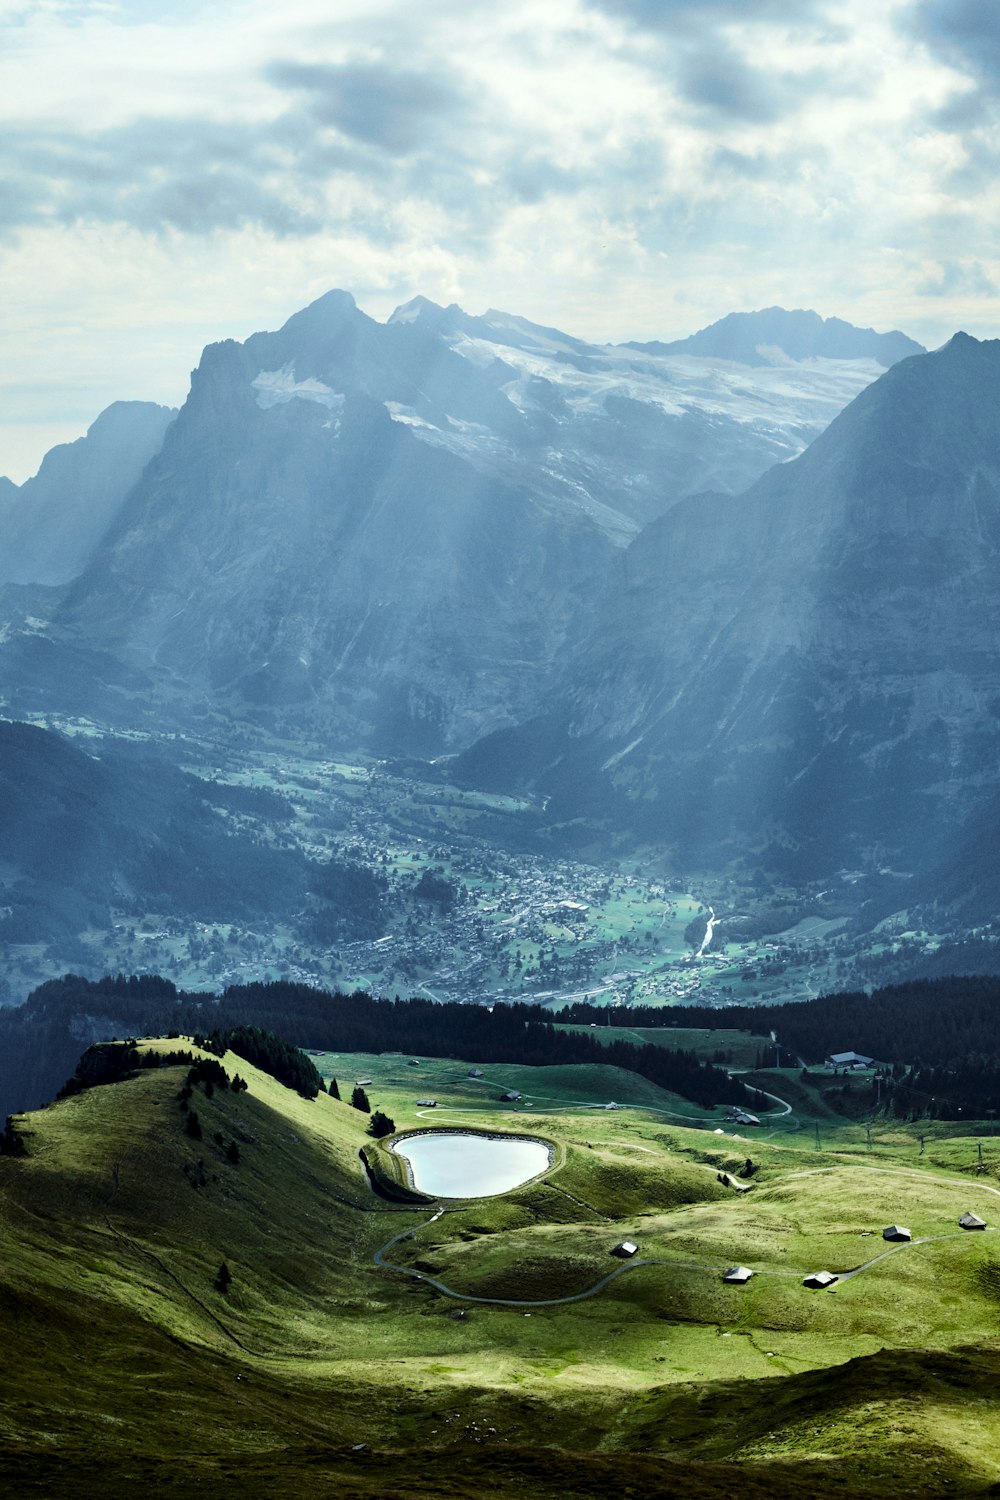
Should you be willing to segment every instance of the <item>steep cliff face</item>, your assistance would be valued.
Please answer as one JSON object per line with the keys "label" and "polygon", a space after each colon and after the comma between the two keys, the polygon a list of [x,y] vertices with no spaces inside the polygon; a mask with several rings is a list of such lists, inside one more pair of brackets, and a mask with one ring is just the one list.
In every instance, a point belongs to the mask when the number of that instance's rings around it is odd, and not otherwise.
{"label": "steep cliff face", "polygon": [[115,402],[96,419],[83,439],[51,449],[36,475],[18,487],[5,480],[0,485],[0,582],[57,585],[66,583],[89,563],[104,533],[117,514],[125,498],[163,442],[165,432],[176,414],[172,409],[146,402]]}
{"label": "steep cliff face", "polygon": [[629,548],[575,645],[569,687],[545,722],[477,747],[465,761],[465,773],[503,779],[501,760],[550,793],[555,816],[584,808],[667,842],[687,861],[739,854],[814,874],[859,861],[927,868],[996,789],[1000,767],[1000,342],[981,343],[960,334],[936,354],[905,360],[857,398],[800,459],[774,469],[738,500],[715,496],[684,503],[645,530]]}
{"label": "steep cliff face", "polygon": [[414,430],[422,423],[503,425],[516,439],[525,423],[490,378],[469,382],[464,361],[418,328],[375,325],[342,294],[333,294],[295,317],[278,333],[210,347],[193,377],[191,393],[159,456],[134,491],[96,561],[69,594],[59,625],[74,637],[171,671],[187,685],[237,709],[283,709],[311,725],[381,745],[433,751],[529,709],[563,633],[576,590],[600,568],[615,545],[588,510],[491,475],[447,447],[420,441]]}

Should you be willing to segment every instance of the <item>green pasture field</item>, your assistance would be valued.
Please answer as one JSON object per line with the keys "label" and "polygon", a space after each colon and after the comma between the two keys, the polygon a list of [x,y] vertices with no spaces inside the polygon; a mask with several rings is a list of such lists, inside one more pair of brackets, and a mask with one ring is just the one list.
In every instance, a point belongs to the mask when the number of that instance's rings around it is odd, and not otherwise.
{"label": "green pasture field", "polygon": [[[247,1495],[299,1495],[325,1477],[346,1495],[465,1495],[486,1482],[498,1495],[595,1495],[616,1484],[650,1495],[675,1471],[684,1495],[868,1495],[891,1483],[899,1494],[984,1494],[1000,1477],[1000,1237],[958,1229],[963,1210],[1000,1223],[1000,1142],[950,1134],[940,1121],[920,1154],[916,1127],[878,1124],[878,1153],[867,1152],[863,1123],[822,1121],[819,1149],[807,1123],[767,1138],[778,1108],[755,1136],[606,1065],[531,1068],[489,1063],[475,1081],[466,1062],[388,1054],[323,1054],[315,1059],[347,1098],[356,1079],[402,1131],[441,1126],[539,1135],[555,1147],[552,1169],[510,1194],[401,1207],[374,1195],[358,1153],[384,1151],[366,1133],[368,1115],[324,1095],[306,1101],[230,1053],[222,1065],[248,1079],[248,1093],[195,1086],[186,1112],[178,1098],[184,1067],[150,1071],[14,1120],[28,1155],[0,1157],[0,1295],[12,1381],[0,1401],[7,1481],[45,1474],[53,1451],[84,1497],[126,1466],[155,1475],[181,1453],[187,1493],[231,1469]],[[903,1222],[918,1241],[882,1258],[886,1223]],[[807,1291],[801,1278],[820,1267],[842,1275],[831,1291]],[[756,1272],[747,1287],[725,1286],[722,1271],[741,1262]],[[754,1163],[746,1193],[719,1180],[744,1171]],[[634,1263],[611,1254],[624,1238],[639,1244]],[[586,1451],[587,1464],[563,1467],[560,1451]],[[233,1278],[224,1292],[215,1284],[222,1260]],[[184,1125],[193,1108],[202,1132],[196,1140]],[[371,1469],[350,1468],[358,1442]],[[514,1106],[498,1100],[510,1088],[526,1096]],[[438,1106],[421,1114],[415,1100],[437,1096]],[[595,1294],[573,1298],[628,1265]],[[774,1094],[793,1081],[771,1074]]]}

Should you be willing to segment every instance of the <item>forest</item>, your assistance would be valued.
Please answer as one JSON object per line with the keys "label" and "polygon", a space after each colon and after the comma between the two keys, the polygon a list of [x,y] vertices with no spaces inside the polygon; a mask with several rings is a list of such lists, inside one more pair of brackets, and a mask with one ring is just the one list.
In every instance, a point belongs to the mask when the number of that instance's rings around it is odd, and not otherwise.
{"label": "forest", "polygon": [[760,1064],[816,1066],[832,1053],[852,1051],[875,1058],[884,1076],[879,1098],[890,1111],[901,1116],[986,1117],[1000,1108],[1000,976],[952,976],[944,978],[915,980],[873,990],[829,994],[793,1004],[716,1008],[688,1006],[682,1008],[624,1007],[600,1008],[583,1002],[569,1006],[560,1018],[583,1025],[597,1022],[638,1027],[731,1027],[777,1038],[771,1045],[762,1040]]}
{"label": "forest", "polygon": [[[414,999],[378,999],[363,991],[345,994],[282,981],[232,986],[221,992],[183,992],[158,975],[110,976],[95,981],[69,975],[38,987],[23,1006],[0,1011],[0,1117],[47,1103],[74,1069],[87,1044],[135,1035],[174,1032],[182,1035],[224,1033],[252,1061],[253,1030],[274,1033],[295,1049],[409,1053],[474,1061],[537,1064],[601,1062],[625,1068],[702,1106],[745,1101],[743,1085],[689,1050],[602,1037],[604,1025],[665,1028],[743,1029],[762,1036],[759,1066],[816,1067],[832,1052],[857,1051],[878,1062],[880,1106],[899,1116],[985,1117],[1000,1109],[1000,977],[972,977],[914,981],[873,991],[832,994],[785,1006],[681,1007],[600,1007],[578,1002],[553,1017],[522,1001],[488,1007]],[[587,1032],[571,1031],[556,1021],[588,1026]],[[291,1086],[310,1086],[309,1076]]]}
{"label": "forest", "polygon": [[347,995],[280,981],[229,987],[221,995],[183,992],[159,976],[109,976],[97,982],[70,975],[39,986],[21,1008],[0,1012],[0,1109],[5,1115],[45,1103],[73,1069],[84,1045],[114,1037],[157,1033],[206,1034],[256,1028],[277,1034],[294,1046],[336,1051],[405,1052],[477,1062],[508,1062],[532,1065],[599,1062],[633,1071],[701,1106],[745,1102],[745,1088],[719,1067],[700,1061],[693,1052],[617,1040],[606,1047],[598,1037],[562,1030],[528,1004],[500,1005],[490,1008],[420,999],[384,1000],[360,991]]}

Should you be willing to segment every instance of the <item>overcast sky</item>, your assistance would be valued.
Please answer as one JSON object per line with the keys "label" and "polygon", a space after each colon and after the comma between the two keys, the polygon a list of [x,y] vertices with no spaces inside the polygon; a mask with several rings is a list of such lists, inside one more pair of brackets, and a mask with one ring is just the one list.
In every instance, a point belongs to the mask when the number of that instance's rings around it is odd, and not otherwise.
{"label": "overcast sky", "polygon": [[493,305],[595,340],[680,337],[730,312],[781,303],[940,344],[959,326],[981,337],[1000,332],[999,7],[993,0],[522,0],[121,0],[0,0],[0,107],[5,175],[0,182],[0,472],[21,481],[53,443],[78,436],[105,405],[122,396],[180,404],[204,343],[272,327],[333,285],[351,290],[364,311],[381,318],[416,293],[478,313]]}

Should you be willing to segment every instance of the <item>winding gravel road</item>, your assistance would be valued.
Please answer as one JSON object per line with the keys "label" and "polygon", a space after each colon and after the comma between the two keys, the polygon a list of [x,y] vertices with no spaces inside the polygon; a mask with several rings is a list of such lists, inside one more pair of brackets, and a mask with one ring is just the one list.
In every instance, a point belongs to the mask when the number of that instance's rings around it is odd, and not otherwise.
{"label": "winding gravel road", "polygon": [[[668,1266],[677,1269],[693,1270],[721,1276],[726,1268],[699,1263],[655,1258],[638,1258],[619,1265],[589,1288],[579,1293],[551,1299],[520,1299],[477,1296],[459,1292],[427,1273],[386,1260],[385,1255],[396,1243],[413,1238],[417,1231],[437,1221],[445,1211],[442,1207],[422,1224],[394,1236],[373,1253],[373,1261],[377,1266],[423,1282],[453,1299],[478,1304],[531,1308],[549,1307],[578,1302],[594,1296],[619,1277],[645,1266]],[[859,1266],[835,1273],[839,1284],[852,1279],[892,1256],[919,1245],[969,1237],[970,1233],[997,1233],[991,1225],[984,1231],[959,1230],[895,1244]],[[961,1184],[949,1179],[929,1178],[918,1170],[865,1168],[860,1167],[855,1170],[870,1171],[889,1176],[914,1176],[955,1187]],[[755,1270],[754,1275],[804,1279],[811,1271],[779,1269]],[[793,1179],[842,1169],[836,1168],[820,1168],[787,1175]],[[1000,1190],[977,1183],[977,1190],[984,1190],[1000,1198]]]}

